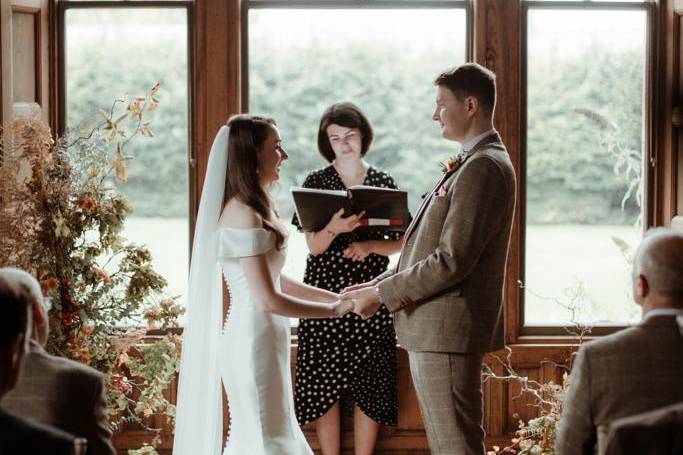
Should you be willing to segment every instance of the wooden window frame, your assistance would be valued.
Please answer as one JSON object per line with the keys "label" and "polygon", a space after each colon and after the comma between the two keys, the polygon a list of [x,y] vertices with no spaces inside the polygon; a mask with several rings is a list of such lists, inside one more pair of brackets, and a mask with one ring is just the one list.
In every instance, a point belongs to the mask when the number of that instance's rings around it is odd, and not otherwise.
{"label": "wooden window frame", "polygon": [[[471,61],[474,53],[474,37],[473,32],[474,26],[473,0],[438,0],[434,1],[426,0],[351,0],[347,1],[333,0],[329,1],[321,0],[242,0],[240,9],[241,55],[240,75],[241,83],[241,97],[242,107],[247,113],[249,109],[249,36],[248,26],[249,20],[248,15],[250,10],[275,9],[294,9],[323,10],[327,9],[364,10],[437,9],[459,9],[465,11],[466,19],[466,50],[465,55],[466,61]],[[298,327],[291,327],[292,342],[296,343]]]}
{"label": "wooden window frame", "polygon": [[332,9],[361,10],[389,10],[412,9],[460,9],[465,11],[466,17],[466,51],[465,55],[466,61],[470,61],[473,57],[473,0],[438,0],[434,1],[426,0],[353,0],[346,1],[334,0],[327,1],[323,0],[294,0],[290,1],[278,0],[241,0],[241,54],[242,58],[240,72],[242,84],[241,91],[242,106],[247,112],[249,104],[249,63],[248,50],[249,46],[248,15],[250,10],[259,9],[314,9],[319,10]]}
{"label": "wooden window frame", "polygon": [[[197,171],[196,146],[194,124],[196,110],[195,81],[194,40],[195,36],[194,1],[190,0],[130,0],[122,1],[108,0],[104,1],[92,0],[66,0],[57,2],[56,50],[57,62],[56,68],[57,92],[55,97],[57,106],[55,126],[58,135],[62,135],[66,129],[66,65],[65,47],[66,43],[65,22],[66,10],[76,9],[185,9],[187,17],[187,43],[188,107],[188,163],[189,205],[188,209],[189,227],[189,236],[188,243],[190,251],[193,239],[194,227],[199,198]],[[189,271],[189,260],[187,266]]]}
{"label": "wooden window frame", "polygon": [[[521,0],[520,29],[520,53],[521,57],[520,72],[520,103],[521,107],[520,144],[520,163],[518,171],[521,202],[519,206],[520,213],[519,246],[519,279],[524,283],[526,258],[526,175],[527,97],[528,78],[527,73],[528,15],[531,10],[564,10],[587,11],[593,10],[634,11],[644,11],[646,15],[646,47],[644,105],[643,120],[644,118],[643,157],[647,157],[643,179],[643,230],[655,225],[656,204],[655,197],[656,178],[655,165],[657,161],[656,150],[653,145],[653,109],[654,89],[653,82],[656,76],[654,72],[653,58],[656,54],[656,23],[655,4],[649,1],[637,2],[609,2],[588,0],[571,1]],[[517,322],[513,339],[519,344],[534,343],[576,343],[577,338],[567,332],[567,326],[530,326],[525,324],[524,290],[518,285],[516,299],[515,318]],[[626,325],[596,325],[591,332],[591,337],[609,335],[625,328]]]}

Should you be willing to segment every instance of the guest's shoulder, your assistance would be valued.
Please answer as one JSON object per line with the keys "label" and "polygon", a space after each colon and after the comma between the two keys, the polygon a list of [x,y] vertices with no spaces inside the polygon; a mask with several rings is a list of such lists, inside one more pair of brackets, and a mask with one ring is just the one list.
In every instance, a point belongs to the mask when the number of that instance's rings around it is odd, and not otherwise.
{"label": "guest's shoulder", "polygon": [[[1,448],[21,450],[13,453],[23,453],[27,454],[42,453],[50,453],[55,454],[66,453],[70,453],[74,446],[75,437],[72,435],[61,430],[0,409],[0,440],[2,441]],[[39,452],[49,448],[50,452]]]}
{"label": "guest's shoulder", "polygon": [[102,382],[104,378],[104,374],[89,366],[77,361],[62,357],[53,355],[41,350],[33,350],[27,357],[27,364],[33,363],[39,369],[43,371],[49,371],[53,374],[78,381],[82,381],[82,384]]}
{"label": "guest's shoulder", "polygon": [[619,331],[613,334],[607,335],[585,343],[580,348],[592,357],[599,356],[599,357],[610,356],[614,353],[623,353],[627,356],[631,346],[636,346],[640,344],[639,341],[643,335],[643,331],[641,326],[634,326]]}

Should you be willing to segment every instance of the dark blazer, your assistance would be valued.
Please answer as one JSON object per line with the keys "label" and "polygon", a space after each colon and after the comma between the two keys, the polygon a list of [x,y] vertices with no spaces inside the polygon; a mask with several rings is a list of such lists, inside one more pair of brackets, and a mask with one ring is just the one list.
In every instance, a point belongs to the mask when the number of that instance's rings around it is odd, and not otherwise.
{"label": "dark blazer", "polygon": [[455,171],[447,173],[425,199],[404,237],[404,243],[397,269],[379,276],[379,290],[383,303],[394,315],[394,322],[398,341],[408,351],[471,353],[483,353],[501,349],[504,345],[503,285],[516,195],[516,178],[509,156],[498,134],[494,132],[478,143],[472,150],[467,160]]}
{"label": "dark blazer", "polygon": [[99,372],[78,362],[48,354],[37,342],[31,341],[31,347],[24,360],[23,368],[17,384],[2,400],[2,406],[11,412],[57,428],[87,440],[88,444],[87,455],[114,455],[115,451],[111,441],[112,433],[105,415],[105,405],[103,375]]}
{"label": "dark blazer", "polygon": [[660,315],[647,318],[638,325],[606,337],[588,342],[581,347],[572,367],[569,388],[564,402],[562,414],[558,429],[555,448],[557,455],[582,455],[595,453],[597,441],[598,453],[604,453],[607,433],[611,424],[617,419],[649,411],[683,401],[683,340],[675,316]]}
{"label": "dark blazer", "polygon": [[0,407],[0,455],[73,455],[75,451],[76,438],[72,435],[55,428],[35,422],[20,416],[13,415]]}
{"label": "dark blazer", "polygon": [[676,455],[683,454],[683,402],[641,414],[615,420],[611,426],[607,439],[605,455],[628,455],[634,453],[641,455]]}

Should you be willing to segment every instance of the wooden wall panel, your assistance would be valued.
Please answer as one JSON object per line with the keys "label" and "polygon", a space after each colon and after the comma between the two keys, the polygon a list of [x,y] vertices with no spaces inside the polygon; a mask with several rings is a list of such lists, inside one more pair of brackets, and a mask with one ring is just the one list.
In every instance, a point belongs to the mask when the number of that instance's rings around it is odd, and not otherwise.
{"label": "wooden wall panel", "polygon": [[13,91],[13,102],[35,102],[40,104],[40,49],[39,45],[40,39],[40,23],[39,12],[18,11],[14,10],[12,14],[12,69]]}
{"label": "wooden wall panel", "polygon": [[49,121],[50,99],[50,83],[49,60],[51,42],[49,33],[51,13],[51,0],[4,0],[0,7],[0,57],[2,61],[1,84],[1,102],[2,106],[0,122],[11,117],[13,103],[19,101],[29,101],[38,102],[41,106],[44,118]]}
{"label": "wooden wall panel", "polygon": [[[429,455],[428,444],[409,370],[407,352],[398,347],[399,418],[397,427],[382,427],[376,448],[376,454],[409,455]],[[519,418],[527,420],[538,414],[529,395],[520,394],[520,385],[516,382],[506,382],[499,380],[489,380],[484,383],[484,426],[487,432],[486,443],[487,448],[496,445],[508,445],[518,425]],[[521,346],[512,350],[511,361],[517,373],[526,375],[531,379],[543,382],[553,381],[559,384],[564,371],[556,366],[568,360],[575,349],[565,346]],[[151,440],[150,435],[134,425],[128,425],[115,436],[115,445],[120,454],[126,454],[128,449],[138,448]],[[164,419],[157,417],[150,422],[151,425],[162,429],[162,442],[159,448],[160,454],[171,454],[173,437]],[[342,420],[342,454],[353,454],[353,426],[352,419],[347,417]],[[485,361],[498,375],[504,375],[505,371],[498,359],[505,359],[506,350],[486,356]],[[320,447],[313,424],[304,426],[304,433],[317,454]],[[167,396],[175,403],[177,381],[171,384]],[[295,370],[296,346],[292,346],[292,375]]]}

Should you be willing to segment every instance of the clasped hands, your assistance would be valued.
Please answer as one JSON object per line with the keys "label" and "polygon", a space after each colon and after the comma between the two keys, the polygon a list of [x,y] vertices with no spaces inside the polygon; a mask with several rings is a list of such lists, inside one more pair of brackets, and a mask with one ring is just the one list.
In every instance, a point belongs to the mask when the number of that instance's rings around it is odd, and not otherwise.
{"label": "clasped hands", "polygon": [[368,319],[374,315],[381,305],[378,292],[375,286],[379,283],[375,280],[348,287],[343,290],[339,297],[339,302],[340,306],[345,312],[341,315],[352,312],[358,315],[364,320]]}

